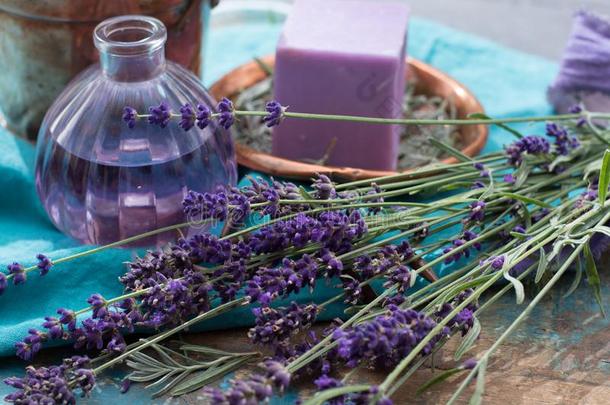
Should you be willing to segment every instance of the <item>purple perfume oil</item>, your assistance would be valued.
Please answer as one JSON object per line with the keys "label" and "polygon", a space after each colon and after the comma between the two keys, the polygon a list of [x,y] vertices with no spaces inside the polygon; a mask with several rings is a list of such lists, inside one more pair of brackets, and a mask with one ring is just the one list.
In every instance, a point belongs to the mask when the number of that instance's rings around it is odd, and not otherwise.
{"label": "purple perfume oil", "polygon": [[[214,102],[197,78],[179,65],[165,59],[166,30],[160,20],[142,16],[123,16],[105,20],[94,30],[94,42],[100,54],[100,63],[85,70],[70,83],[47,112],[38,136],[36,171],[36,183],[39,196],[52,222],[63,232],[87,244],[106,244],[145,232],[186,221],[181,202],[188,190],[212,191],[219,185],[235,184],[237,175],[233,144],[230,132],[213,124],[203,130],[196,128],[186,132],[177,126],[177,122],[170,122],[167,128],[149,125],[143,119],[131,130],[121,119],[124,106],[131,106],[142,112],[164,101],[175,108],[186,103],[201,103],[213,108]],[[175,237],[175,233],[157,235],[142,241],[139,245],[157,245]]]}

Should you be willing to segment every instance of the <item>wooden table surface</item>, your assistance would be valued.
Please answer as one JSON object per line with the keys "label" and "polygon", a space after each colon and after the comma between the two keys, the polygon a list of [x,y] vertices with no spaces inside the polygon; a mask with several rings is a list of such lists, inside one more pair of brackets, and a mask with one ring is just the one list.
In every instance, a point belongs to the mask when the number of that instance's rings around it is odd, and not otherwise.
{"label": "wooden table surface", "polygon": [[[570,285],[572,275],[568,273],[560,283],[539,305],[516,333],[500,347],[488,366],[484,404],[610,404],[610,322],[601,316],[586,281],[568,298],[561,298]],[[116,370],[100,379],[100,385],[84,403],[93,404],[130,404],[153,403],[183,404],[206,403],[205,398],[200,391],[178,399],[161,398],[153,401],[141,385],[134,384],[128,394],[120,394],[117,390],[125,370]],[[524,307],[515,304],[514,295],[508,293],[481,316],[483,331],[480,338],[469,354],[474,356],[490,346]],[[460,374],[419,397],[414,396],[416,389],[434,374],[429,366],[418,371],[409,383],[401,388],[394,397],[395,404],[436,404],[445,402],[462,379]],[[246,329],[217,332],[186,334],[186,340],[226,350],[245,351],[251,347],[246,337]],[[450,368],[455,365],[452,359],[459,340],[454,337],[434,359],[434,365],[437,370]],[[299,394],[305,398],[312,393],[312,384],[302,380],[288,396],[275,398],[271,404],[291,404]],[[607,265],[600,266],[603,288],[605,310],[610,313],[610,276]],[[374,369],[356,373],[352,381],[379,383],[385,374]],[[22,371],[23,364],[15,360],[1,359],[0,378]],[[64,349],[46,350],[39,360],[43,363],[51,363],[70,353]],[[468,403],[469,395],[465,395],[460,403]],[[2,386],[0,395],[9,391]]]}

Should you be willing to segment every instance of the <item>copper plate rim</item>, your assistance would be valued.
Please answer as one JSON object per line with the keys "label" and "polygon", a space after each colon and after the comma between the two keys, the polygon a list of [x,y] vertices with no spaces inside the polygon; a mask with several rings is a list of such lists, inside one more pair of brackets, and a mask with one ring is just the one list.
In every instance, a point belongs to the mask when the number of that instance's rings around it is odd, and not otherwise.
{"label": "copper plate rim", "polygon": [[[417,168],[410,168],[401,172],[395,171],[382,171],[348,167],[327,166],[307,163],[283,158],[259,151],[243,144],[236,143],[235,148],[238,163],[253,170],[259,171],[274,176],[278,176],[296,179],[304,179],[309,178],[318,173],[324,174],[339,180],[361,180],[410,172]],[[458,100],[456,106],[459,112],[458,117],[465,118],[469,113],[484,112],[482,105],[469,89],[445,73],[421,61],[411,58],[407,58],[408,72],[418,77],[427,77],[440,93],[453,94]],[[210,92],[217,99],[224,97],[233,97],[241,90],[256,83],[265,78],[266,74],[256,61],[251,61],[231,71],[211,86]],[[489,129],[484,125],[473,125],[468,129],[473,131],[474,139],[460,151],[467,156],[472,157],[480,153],[487,141]],[[272,66],[274,65],[274,56],[270,55],[260,59],[264,62]],[[452,157],[441,160],[442,163],[454,163],[458,160]]]}

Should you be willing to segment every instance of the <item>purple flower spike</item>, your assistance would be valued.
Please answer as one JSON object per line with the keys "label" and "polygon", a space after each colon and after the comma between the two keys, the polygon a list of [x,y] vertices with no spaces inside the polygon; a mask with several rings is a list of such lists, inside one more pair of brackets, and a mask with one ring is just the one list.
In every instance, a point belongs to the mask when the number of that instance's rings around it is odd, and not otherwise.
{"label": "purple flower spike", "polygon": [[205,128],[210,124],[211,118],[211,111],[207,106],[200,104],[198,104],[197,109],[196,120],[196,124],[200,129],[204,129]]}
{"label": "purple flower spike", "polygon": [[263,119],[267,126],[267,127],[271,127],[279,125],[283,119],[286,108],[282,106],[279,102],[275,101],[271,101],[267,103],[265,108],[268,113]]}
{"label": "purple flower spike", "polygon": [[463,363],[461,366],[461,368],[469,370],[475,369],[474,368],[477,364],[477,360],[474,358],[470,358],[463,362]]}
{"label": "purple flower spike", "polygon": [[93,318],[104,318],[107,313],[106,304],[106,300],[99,294],[92,294],[87,300],[93,309]]}
{"label": "purple flower spike", "polygon": [[291,377],[291,375],[285,368],[282,364],[276,361],[271,360],[267,360],[264,362],[264,366],[267,371],[267,378],[274,383],[274,384],[280,391],[284,391],[289,385]]}
{"label": "purple flower spike", "polygon": [[317,199],[324,200],[331,199],[335,197],[336,193],[333,182],[331,181],[329,177],[323,174],[316,174],[316,178],[313,181],[312,186],[315,191],[315,195]]}
{"label": "purple flower spike", "polygon": [[5,274],[0,272],[0,295],[2,295],[2,294],[6,288],[8,283],[7,282],[6,276]]}
{"label": "purple flower spike", "polygon": [[478,222],[479,222],[483,221],[485,213],[484,213],[486,205],[484,201],[476,201],[470,204],[470,208],[469,221]]}
{"label": "purple flower spike", "polygon": [[171,115],[170,108],[166,102],[162,102],[159,106],[155,107],[150,107],[149,111],[151,115],[148,118],[149,123],[155,125],[159,125],[161,128],[165,128],[169,122]]}
{"label": "purple flower spike", "polygon": [[504,182],[511,184],[514,184],[516,181],[516,179],[514,175],[512,174],[505,174],[503,178]]}
{"label": "purple flower spike", "polygon": [[180,108],[181,118],[179,123],[179,127],[186,131],[190,130],[194,126],[196,117],[195,112],[192,106],[188,102]]}
{"label": "purple flower spike", "polygon": [[489,258],[488,260],[491,264],[491,267],[495,270],[501,270],[503,267],[505,261],[505,257],[506,256],[503,255],[499,256],[494,256]]}
{"label": "purple flower spike", "polygon": [[25,283],[27,277],[25,272],[23,266],[16,262],[13,263],[7,266],[9,273],[13,275],[13,283],[16,285]]}
{"label": "purple flower spike", "polygon": [[75,356],[69,359],[64,359],[63,364],[59,366],[44,367],[36,368],[28,366],[24,377],[13,377],[3,380],[6,384],[16,389],[16,391],[6,396],[4,401],[17,404],[53,404],[57,403],[68,404],[76,404],[76,397],[73,389],[81,388],[83,397],[88,395],[95,383],[93,371],[82,367],[89,367],[89,358]]}
{"label": "purple flower spike", "polygon": [[[333,378],[323,374],[318,378],[314,382],[318,390],[318,391],[322,391],[340,387],[344,385],[342,381],[338,379]],[[345,405],[345,395],[341,395],[331,399],[326,402],[330,405]]]}
{"label": "purple flower spike", "polygon": [[57,312],[60,316],[59,320],[62,325],[66,325],[68,329],[68,330],[73,331],[76,327],[76,315],[74,311],[62,308],[61,308],[57,310]]}
{"label": "purple flower spike", "polygon": [[385,396],[378,400],[375,405],[393,405],[393,401],[389,398]]}
{"label": "purple flower spike", "polygon": [[122,117],[123,121],[127,123],[127,126],[131,129],[135,128],[136,121],[138,118],[137,112],[134,108],[127,106],[125,106],[123,111],[123,115]]}
{"label": "purple flower spike", "polygon": [[38,254],[37,256],[38,262],[37,266],[40,271],[40,275],[43,276],[47,274],[48,274],[53,265],[52,261],[46,256],[43,254]]}
{"label": "purple flower spike", "polygon": [[506,147],[506,152],[508,156],[508,163],[517,166],[522,162],[524,154],[537,155],[549,153],[550,149],[550,145],[547,139],[543,137],[534,135],[530,135],[522,138],[510,145]]}
{"label": "purple flower spike", "polygon": [[223,98],[219,103],[217,107],[219,114],[218,122],[223,128],[228,129],[233,125],[235,121],[234,110],[234,106],[232,102],[227,98]]}

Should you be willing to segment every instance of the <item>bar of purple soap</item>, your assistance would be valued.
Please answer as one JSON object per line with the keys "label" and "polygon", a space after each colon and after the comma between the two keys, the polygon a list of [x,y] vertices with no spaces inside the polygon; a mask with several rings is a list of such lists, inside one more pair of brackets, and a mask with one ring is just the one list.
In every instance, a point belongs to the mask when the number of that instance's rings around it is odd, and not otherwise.
{"label": "bar of purple soap", "polygon": [[[409,10],[405,3],[383,0],[297,0],[286,22],[277,47],[273,97],[292,111],[396,118],[401,116],[405,82],[405,52]],[[385,125],[298,119],[289,118],[273,130],[273,155],[296,160],[320,160],[330,151],[327,165],[356,167],[377,170],[396,170],[400,127]]]}

